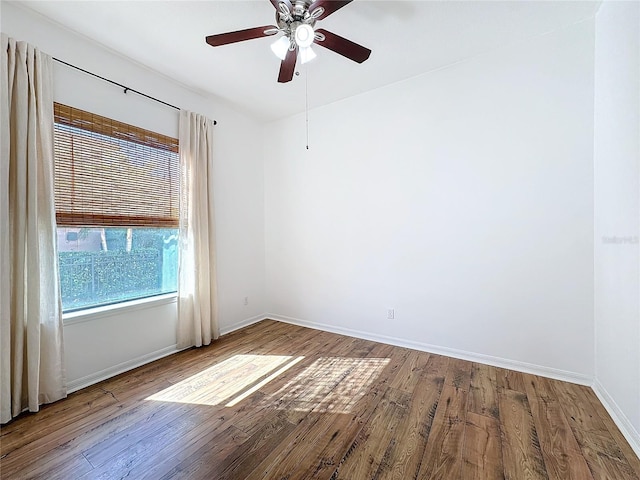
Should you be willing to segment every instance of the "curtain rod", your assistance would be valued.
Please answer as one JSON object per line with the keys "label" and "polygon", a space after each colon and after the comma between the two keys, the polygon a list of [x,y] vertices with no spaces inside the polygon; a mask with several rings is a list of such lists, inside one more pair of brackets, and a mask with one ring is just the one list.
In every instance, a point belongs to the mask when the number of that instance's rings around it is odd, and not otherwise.
{"label": "curtain rod", "polygon": [[[130,91],[137,94],[172,108],[180,111],[180,108],[161,100],[136,90],[126,86],[117,82],[94,73],[69,63],[54,57],[52,57],[53,60],[60,63],[80,71],[86,74],[93,76],[102,80],[120,87],[124,89],[125,94]],[[217,121],[213,119],[213,124],[217,126]]]}

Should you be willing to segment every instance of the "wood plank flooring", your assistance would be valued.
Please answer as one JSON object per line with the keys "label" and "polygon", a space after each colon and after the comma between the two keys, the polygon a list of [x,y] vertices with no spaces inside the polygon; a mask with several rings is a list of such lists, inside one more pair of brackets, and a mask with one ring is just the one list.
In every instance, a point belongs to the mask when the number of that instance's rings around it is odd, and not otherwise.
{"label": "wood plank flooring", "polygon": [[228,335],[208,347],[181,352],[75,393],[35,414],[25,414],[0,429],[0,478],[5,479],[219,479],[238,480],[285,479],[366,480],[370,479],[553,480],[640,480],[640,463],[590,388],[541,377],[267,320]]}

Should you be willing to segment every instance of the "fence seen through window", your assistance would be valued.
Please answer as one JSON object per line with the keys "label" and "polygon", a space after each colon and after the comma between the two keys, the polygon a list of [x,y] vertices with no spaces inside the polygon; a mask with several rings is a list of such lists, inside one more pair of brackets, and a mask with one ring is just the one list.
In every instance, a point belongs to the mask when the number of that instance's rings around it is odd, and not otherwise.
{"label": "fence seen through window", "polygon": [[70,311],[177,291],[177,250],[178,230],[169,228],[82,228],[58,227],[58,250],[63,310]]}

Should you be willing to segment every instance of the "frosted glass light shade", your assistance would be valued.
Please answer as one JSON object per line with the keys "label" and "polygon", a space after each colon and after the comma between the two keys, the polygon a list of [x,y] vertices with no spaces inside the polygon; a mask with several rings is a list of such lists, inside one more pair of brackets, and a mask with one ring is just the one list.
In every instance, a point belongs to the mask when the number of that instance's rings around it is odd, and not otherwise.
{"label": "frosted glass light shade", "polygon": [[316,54],[315,53],[310,46],[305,48],[300,48],[300,56],[301,64],[304,64],[316,58]]}
{"label": "frosted glass light shade", "polygon": [[295,40],[297,45],[301,48],[309,47],[313,43],[314,39],[314,30],[310,25],[306,24],[301,24],[296,28],[295,33]]}
{"label": "frosted glass light shade", "polygon": [[290,45],[290,41],[288,37],[283,36],[275,42],[271,44],[271,48],[273,52],[276,56],[282,60],[284,60]]}

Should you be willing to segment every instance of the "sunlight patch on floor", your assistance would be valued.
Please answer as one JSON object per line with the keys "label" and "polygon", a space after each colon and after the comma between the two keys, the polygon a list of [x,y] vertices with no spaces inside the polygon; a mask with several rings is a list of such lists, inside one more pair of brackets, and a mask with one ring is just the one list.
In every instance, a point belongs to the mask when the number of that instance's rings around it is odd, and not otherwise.
{"label": "sunlight patch on floor", "polygon": [[281,410],[310,411],[317,413],[350,413],[355,405],[368,391],[370,386],[390,361],[388,358],[358,358],[324,357],[318,359],[302,371],[275,393],[264,399],[265,404]]}
{"label": "sunlight patch on floor", "polygon": [[243,392],[224,406],[228,407],[232,407],[252,394],[282,374],[287,370],[305,358],[304,356],[300,356],[290,361],[273,373],[263,380],[257,383],[253,386]]}
{"label": "sunlight patch on floor", "polygon": [[[388,358],[365,358],[321,357],[303,369],[273,393],[267,393],[261,401],[261,406],[280,410],[322,413],[350,413],[359,400],[368,392],[371,385],[390,361]],[[145,400],[203,405],[222,405],[233,407],[273,381],[306,357],[244,354],[234,356],[185,379],[149,397]]]}
{"label": "sunlight patch on floor", "polygon": [[[146,400],[206,405],[217,405],[239,395],[246,398],[250,393],[245,396],[246,391],[254,391],[256,384],[265,384],[305,357],[300,357],[268,355],[248,355],[236,355],[224,361],[210,367],[186,379],[147,398]],[[234,405],[239,400],[233,399]]]}

